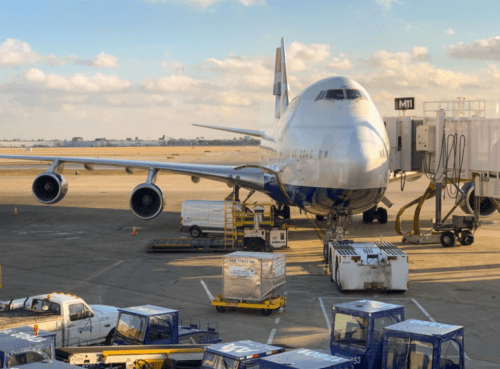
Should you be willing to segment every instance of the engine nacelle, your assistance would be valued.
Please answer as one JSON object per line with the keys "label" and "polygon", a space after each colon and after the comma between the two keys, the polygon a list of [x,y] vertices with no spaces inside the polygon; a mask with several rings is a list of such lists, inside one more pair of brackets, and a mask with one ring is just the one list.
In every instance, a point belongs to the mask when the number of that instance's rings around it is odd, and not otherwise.
{"label": "engine nacelle", "polygon": [[[474,189],[474,182],[466,182],[461,188],[465,195],[465,200],[460,206],[462,211],[467,214],[474,214],[474,205],[476,199]],[[480,216],[486,217],[492,215],[496,211],[496,207],[490,198],[486,197],[481,197],[480,206]]]}
{"label": "engine nacelle", "polygon": [[157,217],[162,211],[164,207],[164,196],[162,190],[154,184],[150,183],[144,183],[137,186],[132,192],[130,198],[130,208],[134,215],[141,219],[148,220]]}
{"label": "engine nacelle", "polygon": [[46,204],[51,204],[56,203],[63,199],[66,194],[68,190],[68,183],[62,175],[52,172],[44,172],[36,177],[32,185],[32,192],[34,197],[40,202]]}

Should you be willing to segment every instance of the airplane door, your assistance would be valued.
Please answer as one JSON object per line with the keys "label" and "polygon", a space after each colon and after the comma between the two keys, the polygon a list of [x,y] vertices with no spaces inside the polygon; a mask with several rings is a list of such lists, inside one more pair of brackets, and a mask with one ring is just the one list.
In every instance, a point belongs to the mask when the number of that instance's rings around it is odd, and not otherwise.
{"label": "airplane door", "polygon": [[82,303],[76,303],[68,306],[69,312],[69,320],[67,340],[67,346],[88,345],[92,338],[92,333],[94,329],[99,329],[99,327],[93,327],[92,321],[93,313]]}

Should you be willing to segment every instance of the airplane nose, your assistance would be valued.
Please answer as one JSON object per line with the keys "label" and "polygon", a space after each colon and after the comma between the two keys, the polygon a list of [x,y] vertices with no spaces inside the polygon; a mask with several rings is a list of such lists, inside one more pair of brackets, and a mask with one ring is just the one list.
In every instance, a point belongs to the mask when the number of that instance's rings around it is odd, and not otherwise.
{"label": "airplane nose", "polygon": [[383,139],[376,130],[371,129],[369,125],[359,125],[352,133],[350,138],[347,158],[348,164],[346,167],[346,178],[350,186],[357,188],[377,188],[385,186],[388,176],[388,149]]}

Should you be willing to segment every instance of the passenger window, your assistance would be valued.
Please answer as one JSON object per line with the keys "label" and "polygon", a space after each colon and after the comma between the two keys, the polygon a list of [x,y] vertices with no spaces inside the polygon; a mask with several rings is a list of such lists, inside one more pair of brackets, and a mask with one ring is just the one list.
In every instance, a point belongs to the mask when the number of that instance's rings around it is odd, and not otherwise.
{"label": "passenger window", "polygon": [[321,159],[322,155],[322,150],[319,150],[318,159]]}
{"label": "passenger window", "polygon": [[328,151],[327,149],[324,153],[324,156],[322,157],[327,158],[328,156]]}
{"label": "passenger window", "polygon": [[336,89],[334,90],[328,90],[326,94],[326,99],[339,100],[343,100],[344,98],[344,91],[341,89]]}

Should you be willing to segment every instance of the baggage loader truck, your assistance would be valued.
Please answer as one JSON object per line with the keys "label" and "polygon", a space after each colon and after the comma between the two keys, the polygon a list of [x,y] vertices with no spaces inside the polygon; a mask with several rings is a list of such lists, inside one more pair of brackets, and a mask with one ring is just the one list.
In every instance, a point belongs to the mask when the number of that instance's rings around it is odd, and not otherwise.
{"label": "baggage loader truck", "polygon": [[259,368],[262,369],[353,369],[353,364],[350,360],[337,356],[302,348],[262,358]]}
{"label": "baggage loader truck", "polygon": [[47,295],[39,295],[16,300],[5,301],[0,304],[0,330],[26,326],[30,326],[32,330],[35,325],[41,330],[56,332],[56,346],[69,346],[111,343],[117,321],[118,311],[116,307],[101,305],[89,305],[82,299],[74,295],[59,293],[52,293]]}

